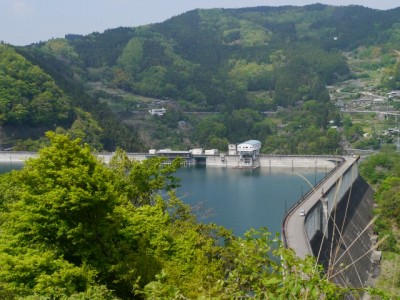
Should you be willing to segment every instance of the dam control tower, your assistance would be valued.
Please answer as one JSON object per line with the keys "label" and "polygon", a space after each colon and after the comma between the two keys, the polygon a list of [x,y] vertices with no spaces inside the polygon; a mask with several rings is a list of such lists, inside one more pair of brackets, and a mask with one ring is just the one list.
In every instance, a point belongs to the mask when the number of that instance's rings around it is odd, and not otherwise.
{"label": "dam control tower", "polygon": [[260,165],[260,161],[259,157],[261,146],[261,142],[257,140],[249,140],[247,141],[237,145],[237,153],[240,157],[239,168],[258,168]]}

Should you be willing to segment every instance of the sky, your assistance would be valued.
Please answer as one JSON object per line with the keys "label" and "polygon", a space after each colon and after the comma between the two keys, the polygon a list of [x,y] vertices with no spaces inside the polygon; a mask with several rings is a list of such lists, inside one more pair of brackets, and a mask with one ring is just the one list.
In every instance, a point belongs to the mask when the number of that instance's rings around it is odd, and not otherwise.
{"label": "sky", "polygon": [[322,0],[241,0],[0,0],[0,41],[15,45],[26,45],[55,38],[61,38],[68,34],[88,34],[94,32],[102,32],[107,29],[121,27],[132,27],[165,21],[172,17],[197,8],[237,8],[244,7],[292,5],[301,6],[318,2],[319,3],[334,5],[358,5],[383,10],[400,7],[400,0]]}

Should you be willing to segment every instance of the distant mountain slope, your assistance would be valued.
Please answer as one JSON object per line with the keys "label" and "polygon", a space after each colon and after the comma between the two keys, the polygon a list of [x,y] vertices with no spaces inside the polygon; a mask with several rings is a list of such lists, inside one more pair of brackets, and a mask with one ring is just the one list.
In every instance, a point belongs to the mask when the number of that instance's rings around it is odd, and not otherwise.
{"label": "distant mountain slope", "polygon": [[81,60],[86,71],[88,68],[108,71],[99,76],[101,80],[107,80],[108,85],[118,87],[133,93],[153,97],[169,97],[187,102],[205,109],[236,109],[248,106],[246,93],[250,91],[273,91],[274,106],[285,106],[294,104],[297,100],[312,100],[327,101],[327,95],[323,86],[350,76],[349,70],[340,51],[354,49],[362,45],[387,44],[391,39],[396,28],[397,18],[400,14],[400,10],[380,11],[358,6],[349,6],[339,7],[316,4],[302,7],[289,6],[279,7],[263,7],[236,9],[193,10],[158,24],[134,28],[119,28],[85,36],[67,36],[67,40]]}
{"label": "distant mountain slope", "polygon": [[[85,66],[81,59],[73,49],[65,40],[52,40],[42,45],[23,48],[15,48],[18,52],[34,64],[39,66],[53,78],[58,85],[70,99],[71,106],[78,110],[79,113],[75,122],[71,125],[73,130],[75,128],[74,124],[78,124],[85,127],[78,130],[82,133],[77,135],[77,137],[84,137],[83,141],[90,143],[96,140],[96,145],[102,145],[101,149],[113,151],[118,147],[122,147],[127,151],[139,151],[144,147],[142,142],[134,128],[129,128],[121,122],[113,112],[104,104],[100,103],[86,92],[83,85],[87,71]],[[91,113],[82,115],[81,110]],[[91,121],[92,117],[100,128]],[[82,119],[83,115],[85,120],[82,125]]]}
{"label": "distant mountain slope", "polygon": [[0,119],[1,125],[19,125],[24,123],[33,126],[51,126],[56,123],[68,125],[72,123],[73,114],[70,100],[61,89],[57,86],[52,78],[41,69],[30,62],[20,55],[12,48],[5,45],[0,45]]}
{"label": "distant mountain slope", "polygon": [[[176,110],[226,112],[225,120],[233,117],[238,110],[249,109],[256,112],[292,107],[308,101],[316,101],[318,105],[327,106],[329,97],[326,85],[334,84],[353,77],[343,52],[352,52],[357,60],[366,55],[374,56],[375,61],[371,68],[376,65],[387,68],[382,79],[382,88],[392,88],[400,85],[399,66],[396,62],[400,45],[400,9],[381,11],[358,6],[332,6],[315,4],[306,6],[259,7],[236,9],[201,9],[190,11],[160,23],[133,28],[117,28],[87,35],[67,35],[65,39],[55,39],[29,46],[15,48],[19,53],[50,75],[69,98],[73,107],[78,107],[91,113],[103,130],[101,141],[106,149],[113,149],[117,146],[133,151],[146,147],[138,136],[144,127],[151,126],[154,133],[166,129],[165,124],[134,123],[122,124],[106,104],[113,101],[121,108],[119,114],[128,115],[138,107],[145,113],[144,104],[131,99],[138,95],[173,101]],[[324,117],[314,125],[325,128],[327,119],[339,115],[330,107]],[[243,138],[244,133],[238,136],[230,133],[234,130],[229,121],[224,122],[227,139]],[[174,116],[170,116],[170,128],[183,116],[177,111]],[[146,132],[144,137],[148,142],[153,138]],[[255,115],[254,119],[261,123],[261,117]],[[225,143],[221,134],[219,142]]]}
{"label": "distant mountain slope", "polygon": [[80,73],[83,77],[83,64],[71,46],[62,40],[52,40],[42,48],[16,48],[8,45],[0,44],[0,148],[11,147],[18,143],[18,149],[35,150],[41,144],[29,142],[21,144],[20,140],[32,139],[36,140],[43,137],[45,131],[52,130],[62,130],[69,133],[73,137],[78,137],[98,150],[113,150],[119,146],[131,151],[137,151],[143,146],[134,129],[129,129],[121,123],[118,119],[105,105],[101,105],[84,92],[81,82],[74,76]]}

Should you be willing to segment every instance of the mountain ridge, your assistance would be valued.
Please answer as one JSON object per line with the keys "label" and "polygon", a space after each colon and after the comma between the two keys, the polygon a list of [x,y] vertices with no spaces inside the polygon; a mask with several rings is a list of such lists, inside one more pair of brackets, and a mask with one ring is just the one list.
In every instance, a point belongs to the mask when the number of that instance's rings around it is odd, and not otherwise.
{"label": "mountain ridge", "polygon": [[[240,110],[249,109],[255,112],[293,107],[302,102],[315,101],[327,107],[324,120],[318,122],[315,126],[327,129],[328,121],[338,114],[330,105],[326,86],[354,77],[343,51],[358,53],[362,47],[378,47],[382,56],[389,58],[383,67],[394,70],[396,57],[393,50],[399,48],[397,16],[400,16],[400,8],[384,11],[358,6],[335,6],[319,4],[313,4],[308,6],[258,7],[231,9],[196,9],[173,17],[163,22],[133,28],[121,27],[87,35],[68,35],[63,39],[54,39],[25,47],[16,47],[17,51],[29,59],[34,59],[36,63],[54,77],[60,86],[64,85],[70,94],[73,89],[77,94],[71,98],[77,98],[85,108],[104,107],[105,103],[123,107],[126,113],[139,107],[139,111],[146,112],[147,103],[137,101],[135,94],[156,99],[173,100],[175,109],[169,125],[164,121],[155,121],[162,131],[173,128],[173,120],[178,119],[189,121],[196,127],[201,120],[185,120],[182,111],[213,111],[232,116]],[[245,134],[235,135],[230,132],[234,129],[224,116],[212,122],[222,123],[225,129],[215,136],[221,142],[225,138],[231,142],[244,138]],[[144,145],[137,136],[150,134],[141,132],[131,139],[129,149],[142,149],[152,145]],[[123,90],[128,96],[121,98],[103,92],[110,89]],[[84,89],[97,82],[105,87],[102,91]],[[254,123],[248,134],[255,134],[255,127],[261,120],[257,117],[249,120]],[[210,142],[198,139],[190,142],[190,146],[204,142],[209,146]],[[124,143],[113,141],[107,148],[111,149]],[[169,141],[175,144],[182,144],[185,137],[181,137],[181,142]],[[138,131],[147,126],[141,122]],[[135,120],[125,120],[125,126]],[[259,139],[265,139],[268,134],[262,134]],[[84,104],[83,98],[92,99]],[[102,117],[94,114],[99,121]],[[137,131],[131,126],[128,130]],[[182,134],[174,129],[176,134]]]}

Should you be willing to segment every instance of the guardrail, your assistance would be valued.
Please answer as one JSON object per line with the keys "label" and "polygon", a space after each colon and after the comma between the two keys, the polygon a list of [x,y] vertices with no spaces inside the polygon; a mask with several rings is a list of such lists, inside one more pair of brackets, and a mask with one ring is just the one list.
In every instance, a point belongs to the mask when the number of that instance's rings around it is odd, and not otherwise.
{"label": "guardrail", "polygon": [[[335,158],[340,159],[340,163],[333,168],[329,173],[312,188],[296,202],[293,204],[291,206],[285,215],[285,216],[282,221],[282,235],[281,239],[283,243],[284,247],[287,247],[286,228],[286,223],[289,217],[291,217],[296,209],[306,200],[307,200],[312,193],[321,186],[342,166],[345,161],[345,157],[335,157],[329,156],[329,158]],[[317,156],[320,157],[322,156]]]}

